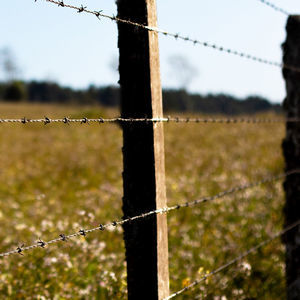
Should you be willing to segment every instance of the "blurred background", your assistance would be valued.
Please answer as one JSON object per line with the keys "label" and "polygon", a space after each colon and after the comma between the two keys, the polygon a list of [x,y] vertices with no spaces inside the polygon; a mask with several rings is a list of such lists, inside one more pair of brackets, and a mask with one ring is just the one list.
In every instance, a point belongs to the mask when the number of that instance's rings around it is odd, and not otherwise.
{"label": "blurred background", "polygon": [[[108,124],[32,124],[0,123],[0,252],[13,250],[23,245],[36,244],[39,239],[46,241],[68,234],[95,227],[122,218],[122,132],[119,126]],[[57,6],[42,0],[8,0],[0,4],[0,118],[64,118],[104,118],[119,115],[117,25],[111,21]],[[228,124],[170,123],[164,125],[165,139],[166,181],[168,206],[217,194],[228,189],[282,173],[284,166],[281,145],[285,132],[285,123],[232,123]],[[221,117],[231,115],[278,118],[285,90],[280,68],[265,65],[160,35],[161,72],[165,111],[172,115]],[[187,286],[194,280],[208,273],[282,229],[284,198],[281,181],[276,181],[189,209],[181,209],[168,215],[170,285],[173,292]],[[123,299],[127,297],[126,266],[122,227],[116,227],[38,249],[0,259],[0,299]],[[280,62],[282,58],[281,45],[285,38],[286,17],[255,0],[157,0],[159,28]],[[282,242],[278,239],[231,267],[206,280],[196,288],[181,295],[178,299],[240,300],[259,299],[285,299],[285,254]],[[65,3],[84,6],[110,15],[117,14],[114,0],[65,0]],[[274,3],[293,13],[300,12],[300,4],[294,0],[273,0]]]}
{"label": "blurred background", "polygon": [[[98,102],[115,106],[118,101],[118,63],[117,28],[115,23],[103,18],[99,20],[95,17],[85,14],[78,15],[76,11],[59,7],[42,0],[30,1],[11,0],[3,2],[0,14],[1,23],[0,58],[0,98],[19,98],[37,101],[57,101]],[[165,109],[182,110],[205,110],[199,102],[206,99],[218,106],[231,100],[244,100],[249,97],[279,103],[284,99],[285,91],[280,69],[250,61],[182,41],[176,41],[170,37],[160,36],[161,69],[162,83],[165,90],[179,90],[180,94],[169,93],[165,98]],[[282,58],[281,45],[285,38],[285,30],[286,16],[271,9],[257,0],[235,0],[189,1],[184,5],[178,0],[157,1],[159,27],[169,31],[241,51],[279,62]],[[90,10],[102,10],[105,14],[116,15],[116,5],[114,0],[104,1],[89,0],[84,2],[75,0],[71,4],[78,5],[87,5]],[[273,2],[295,14],[300,9],[300,5],[291,0]],[[5,84],[19,81],[18,86],[21,90],[22,95],[12,95],[5,90]],[[224,113],[237,113],[241,108],[225,108]],[[190,94],[200,94],[202,98],[191,99]],[[260,103],[256,106],[266,109],[267,103]],[[221,110],[214,107],[215,112]],[[249,106],[243,111],[249,111]]]}

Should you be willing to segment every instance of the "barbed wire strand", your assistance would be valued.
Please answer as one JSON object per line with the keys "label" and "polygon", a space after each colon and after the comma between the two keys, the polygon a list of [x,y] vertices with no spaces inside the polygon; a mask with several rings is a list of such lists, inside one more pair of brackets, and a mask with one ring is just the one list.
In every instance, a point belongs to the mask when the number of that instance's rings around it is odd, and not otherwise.
{"label": "barbed wire strand", "polygon": [[260,2],[275,10],[276,11],[281,13],[285,15],[286,16],[290,16],[290,13],[284,9],[268,1],[264,0],[257,0]]}
{"label": "barbed wire strand", "polygon": [[11,251],[0,253],[0,257],[11,256],[9,255],[18,254],[23,255],[23,252],[37,248],[44,248],[49,245],[61,242],[65,242],[69,239],[81,236],[85,236],[90,233],[97,231],[103,231],[110,227],[114,227],[121,226],[128,223],[154,215],[168,213],[175,210],[179,210],[181,208],[185,208],[190,207],[218,199],[226,196],[232,194],[264,184],[270,182],[276,181],[291,175],[300,173],[300,169],[297,169],[274,176],[269,176],[262,179],[256,182],[238,186],[225,191],[223,191],[215,195],[201,198],[196,200],[174,205],[172,206],[154,210],[135,216],[131,217],[127,217],[122,220],[116,221],[111,222],[104,225],[102,224],[94,228],[86,230],[82,229],[75,233],[67,235],[63,234],[63,233],[58,236],[60,237],[47,241],[39,240],[34,244],[27,246],[22,245]]}
{"label": "barbed wire strand", "polygon": [[109,19],[117,23],[121,23],[137,27],[145,30],[154,32],[180,40],[187,42],[193,43],[195,45],[199,45],[204,47],[213,49],[221,52],[230,54],[253,61],[264,64],[273,66],[292,70],[296,72],[300,72],[300,68],[295,66],[288,65],[278,62],[262,58],[245,52],[229,48],[212,43],[201,41],[178,33],[174,33],[155,27],[153,27],[134,22],[132,21],[119,18],[113,15],[104,14],[102,10],[96,11],[89,10],[86,6],[81,5],[80,7],[72,5],[67,4],[66,5],[64,1],[46,0],[44,1],[57,5],[61,7],[68,8],[75,10],[79,13],[83,13],[82,12],[94,15],[99,19],[102,17]]}
{"label": "barbed wire strand", "polygon": [[273,235],[269,238],[263,241],[257,245],[253,247],[231,260],[227,262],[227,263],[212,271],[202,277],[201,278],[194,281],[190,284],[182,289],[172,294],[164,299],[164,300],[168,300],[173,298],[191,289],[205,280],[209,277],[210,277],[220,272],[241,260],[264,246],[268,244],[287,233],[289,231],[295,228],[300,225],[300,220],[296,222],[287,227],[283,230]]}
{"label": "barbed wire strand", "polygon": [[36,123],[42,123],[46,125],[52,123],[62,123],[66,124],[75,123],[85,124],[96,123],[136,123],[134,122],[143,123],[157,123],[161,122],[170,123],[168,122],[177,123],[221,123],[225,124],[240,123],[250,123],[254,124],[271,123],[296,123],[300,122],[300,119],[296,118],[280,118],[276,119],[266,118],[218,118],[182,117],[175,117],[167,116],[169,117],[157,118],[123,118],[119,117],[113,118],[69,118],[68,117],[56,119],[52,119],[47,117],[35,119],[26,118],[2,119],[0,117],[0,123],[19,123],[23,124]]}

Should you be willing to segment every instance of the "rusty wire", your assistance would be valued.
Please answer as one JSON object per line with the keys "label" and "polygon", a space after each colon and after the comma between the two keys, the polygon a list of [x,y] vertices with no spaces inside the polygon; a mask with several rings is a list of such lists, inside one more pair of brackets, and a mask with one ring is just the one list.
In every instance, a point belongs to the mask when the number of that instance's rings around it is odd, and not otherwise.
{"label": "rusty wire", "polygon": [[284,235],[284,234],[300,225],[300,220],[296,222],[287,227],[281,231],[271,236],[267,239],[265,240],[236,257],[225,264],[212,271],[198,279],[194,281],[190,284],[182,289],[176,292],[165,298],[164,299],[164,300],[168,300],[173,298],[191,289],[197,285],[204,281],[209,277],[213,276],[218,273],[229,267],[237,262],[238,262],[252,253],[257,251],[257,250],[270,243],[274,240]]}
{"label": "rusty wire", "polygon": [[289,16],[290,14],[289,12],[282,8],[268,1],[264,0],[257,0],[260,2],[275,10],[276,11],[281,13],[285,15],[285,16]]}
{"label": "rusty wire", "polygon": [[85,230],[86,229],[81,229],[77,232],[72,234],[67,235],[63,233],[60,234],[58,238],[53,239],[49,241],[45,241],[40,239],[35,243],[29,246],[22,245],[13,250],[6,252],[0,253],[0,257],[9,256],[14,254],[18,254],[23,255],[23,252],[37,248],[44,248],[52,244],[60,242],[65,242],[72,238],[83,236],[84,237],[90,233],[97,231],[103,231],[110,227],[114,227],[121,226],[125,224],[129,223],[154,215],[168,213],[175,210],[179,210],[181,208],[193,207],[193,206],[218,199],[247,189],[259,186],[266,183],[276,181],[291,175],[294,174],[299,174],[300,170],[297,169],[274,176],[269,176],[255,182],[247,184],[237,186],[228,190],[219,193],[214,195],[200,198],[193,201],[189,201],[171,206],[158,209],[143,213],[139,215],[131,217],[127,217],[122,220],[115,221],[105,224],[101,224],[97,227]]}
{"label": "rusty wire", "polygon": [[262,58],[245,52],[236,50],[212,43],[207,42],[192,38],[178,33],[174,33],[155,27],[149,26],[132,21],[119,18],[113,15],[104,14],[102,10],[96,11],[89,10],[86,6],[76,6],[67,4],[63,1],[49,0],[44,1],[57,5],[61,7],[68,8],[75,10],[79,13],[83,13],[82,12],[94,15],[99,19],[101,18],[106,18],[117,23],[121,23],[140,28],[149,31],[155,32],[167,36],[175,38],[176,40],[180,40],[191,43],[195,45],[199,45],[204,47],[213,49],[222,52],[230,54],[253,61],[264,64],[274,66],[279,68],[288,69],[296,72],[300,72],[300,68],[296,66],[288,65],[278,62]]}
{"label": "rusty wire", "polygon": [[42,123],[46,125],[52,123],[58,123],[69,124],[73,123],[86,124],[96,123],[100,124],[105,123],[172,123],[219,123],[224,124],[247,123],[255,124],[270,123],[296,123],[300,122],[300,119],[296,118],[279,118],[275,119],[269,118],[251,118],[247,117],[243,118],[219,118],[207,117],[209,118],[201,117],[177,117],[167,116],[169,117],[155,118],[124,118],[120,117],[112,118],[85,118],[87,117],[79,118],[70,118],[66,117],[62,118],[54,119],[47,117],[35,119],[25,118],[13,118],[15,119],[0,118],[0,123],[14,123],[23,124],[38,123]]}

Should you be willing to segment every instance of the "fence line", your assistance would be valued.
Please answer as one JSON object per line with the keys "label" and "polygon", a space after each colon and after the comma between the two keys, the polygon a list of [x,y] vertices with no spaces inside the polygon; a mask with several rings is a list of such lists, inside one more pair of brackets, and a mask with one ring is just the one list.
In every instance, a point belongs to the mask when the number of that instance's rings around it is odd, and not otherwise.
{"label": "fence line", "polygon": [[217,199],[222,198],[228,195],[232,194],[255,187],[266,183],[273,182],[294,174],[299,174],[300,170],[292,170],[288,172],[282,173],[276,176],[268,176],[258,181],[244,185],[240,185],[225,191],[219,193],[212,196],[203,197],[196,200],[174,205],[170,207],[167,207],[150,211],[136,216],[126,218],[122,220],[115,221],[105,224],[106,225],[101,224],[97,227],[90,229],[86,230],[82,229],[75,233],[67,235],[65,234],[60,234],[58,238],[48,241],[44,241],[40,239],[34,244],[25,247],[24,245],[18,247],[14,250],[6,252],[0,253],[0,257],[9,256],[15,254],[23,254],[23,252],[37,248],[44,248],[48,245],[60,242],[66,242],[67,240],[75,237],[84,236],[95,231],[103,231],[110,227],[115,227],[123,225],[141,219],[154,215],[168,213],[175,210],[182,208],[192,207],[206,202],[213,201]]}
{"label": "fence line", "polygon": [[57,119],[53,119],[46,117],[45,118],[31,119],[25,117],[19,119],[15,118],[11,119],[0,119],[0,123],[17,123],[21,124],[38,123],[42,123],[46,125],[52,123],[62,123],[66,124],[77,123],[83,124],[98,123],[100,124],[105,123],[171,123],[219,123],[223,124],[244,123],[259,124],[268,123],[299,123],[300,119],[296,118],[280,118],[276,119],[268,118],[223,118],[183,117],[175,117],[170,116],[162,118],[123,118],[119,117],[113,118],[85,118],[87,117],[79,118],[70,118],[66,117]]}
{"label": "fence line", "polygon": [[289,12],[282,8],[268,1],[264,0],[257,0],[260,2],[275,10],[276,11],[281,13],[285,15],[285,16],[289,16],[290,14]]}
{"label": "fence line", "polygon": [[145,25],[128,20],[121,19],[115,16],[111,16],[103,13],[102,10],[98,11],[93,11],[86,8],[88,7],[81,5],[80,7],[67,4],[64,3],[64,1],[46,0],[44,1],[49,2],[58,6],[68,8],[75,10],[79,13],[83,12],[94,15],[99,19],[102,17],[118,23],[128,24],[129,25],[144,29],[144,30],[156,32],[163,35],[172,37],[177,40],[181,40],[205,47],[213,49],[221,52],[230,54],[253,61],[264,64],[281,68],[289,69],[296,72],[300,72],[300,68],[296,66],[287,65],[282,63],[266,59],[244,52],[225,47],[215,44],[207,42],[201,41],[197,39],[190,38],[189,36],[184,36],[178,33],[174,33],[155,27]]}
{"label": "fence line", "polygon": [[227,268],[246,257],[252,253],[257,251],[257,250],[270,243],[274,240],[284,235],[284,234],[300,225],[300,220],[299,220],[278,233],[273,235],[269,238],[255,246],[251,248],[245,252],[231,260],[225,264],[210,272],[199,279],[198,279],[194,281],[189,285],[165,298],[164,300],[168,300],[173,298],[181,294],[190,289],[191,289],[205,280],[209,277],[210,277],[218,273]]}
{"label": "fence line", "polygon": [[[95,231],[103,231],[109,227],[117,227],[137,220],[141,220],[153,215],[164,214],[177,210],[181,208],[190,207],[221,198],[266,183],[275,181],[300,172],[299,168],[276,176],[269,176],[255,182],[237,186],[228,190],[219,193],[213,196],[209,196],[168,207],[168,206],[131,217],[124,216],[124,219],[105,224],[101,224],[97,227],[89,229],[80,229],[78,232],[68,235],[61,233],[58,238],[46,241],[40,239],[30,246],[21,245],[14,250],[8,252],[0,253],[0,257],[9,256],[15,254],[24,255],[23,252],[38,248],[40,249],[55,243],[62,242],[66,242],[70,239],[75,237],[84,236]],[[142,123],[169,122],[181,122],[187,123],[191,122],[200,123],[282,123],[299,122],[299,119],[294,118],[288,119],[283,119],[235,118],[220,119],[216,118],[181,118],[177,117],[157,118],[117,118],[105,119],[101,118],[95,119],[82,118],[76,119],[69,118],[51,119],[47,117],[39,119],[28,119],[24,117],[20,119],[0,119],[0,123],[20,123],[24,124],[33,123],[43,123],[46,125],[52,123],[62,123],[66,124],[77,123],[83,124],[96,123],[131,123],[138,122]],[[57,5],[63,7],[74,9],[79,13],[83,12],[95,15],[99,19],[102,17],[107,18],[115,22],[131,25],[146,30],[155,32],[181,40],[213,49],[222,52],[235,55],[253,61],[281,68],[300,72],[300,68],[296,66],[292,66],[262,58],[243,52],[201,41],[175,33],[170,32],[154,27],[152,27],[126,20],[104,14],[100,11],[94,11],[88,10],[83,4],[79,7],[65,4],[64,1],[46,0],[46,1]],[[265,240],[234,258],[211,272],[196,280],[189,285],[165,298],[165,300],[171,299],[194,287],[209,277],[214,275],[231,266],[284,234],[300,225],[299,220],[276,234],[270,236]],[[290,13],[265,0],[258,0],[266,5],[286,15]]]}

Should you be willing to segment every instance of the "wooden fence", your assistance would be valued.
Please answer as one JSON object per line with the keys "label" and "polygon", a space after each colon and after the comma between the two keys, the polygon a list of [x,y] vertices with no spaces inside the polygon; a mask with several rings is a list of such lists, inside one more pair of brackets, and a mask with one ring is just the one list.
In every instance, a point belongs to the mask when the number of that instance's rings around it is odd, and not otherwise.
{"label": "wooden fence", "polygon": [[[89,11],[85,6],[78,7],[66,4],[62,1],[45,0],[59,6],[75,9],[80,13],[84,12],[96,15],[97,18],[106,17],[117,22],[119,33],[118,45],[120,52],[121,117],[110,121],[120,123],[123,131],[123,159],[124,169],[123,173],[124,191],[123,204],[124,220],[104,225],[88,230],[84,230],[69,236],[62,235],[58,238],[47,242],[40,240],[37,244],[26,247],[21,246],[15,250],[0,254],[0,256],[6,256],[35,248],[42,248],[55,242],[66,241],[67,238],[84,235],[96,230],[103,230],[109,226],[123,225],[126,251],[128,290],[128,299],[170,299],[184,292],[202,281],[236,262],[281,235],[286,246],[286,260],[287,294],[289,300],[300,299],[300,150],[300,16],[289,16],[287,24],[287,39],[283,47],[284,53],[283,63],[277,63],[229,49],[167,32],[157,28],[156,0],[118,0],[118,17],[108,16],[99,11]],[[165,180],[164,136],[163,122],[183,120],[164,118],[163,114],[159,59],[158,34],[160,33],[259,62],[282,68],[286,83],[287,95],[284,105],[287,115],[286,122],[287,126],[286,137],[283,143],[283,148],[286,162],[285,173],[277,178],[265,179],[256,183],[234,188],[207,199],[203,199],[174,207],[167,207]],[[265,181],[270,181],[285,177],[284,187],[286,194],[285,217],[285,227],[283,231],[247,251],[243,254],[194,282],[182,290],[170,295],[169,288],[168,247],[168,235],[167,220],[165,212],[185,206],[190,206],[258,185]],[[26,119],[18,120],[1,119],[0,122],[18,122],[22,123],[39,122],[50,123],[54,121],[46,117],[45,119],[33,120]],[[105,122],[110,120],[99,119],[91,120],[83,118],[76,121],[84,123],[91,121]],[[266,1],[260,1],[280,12],[287,13]],[[75,121],[65,118],[55,121],[66,123]],[[133,223],[134,219],[144,218],[143,222]],[[206,121],[195,118],[195,122]],[[229,118],[228,122],[238,122]],[[248,122],[243,118],[240,122]],[[186,122],[192,121],[186,118]]]}

